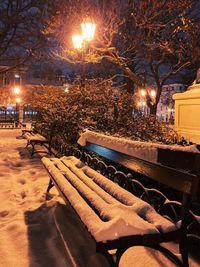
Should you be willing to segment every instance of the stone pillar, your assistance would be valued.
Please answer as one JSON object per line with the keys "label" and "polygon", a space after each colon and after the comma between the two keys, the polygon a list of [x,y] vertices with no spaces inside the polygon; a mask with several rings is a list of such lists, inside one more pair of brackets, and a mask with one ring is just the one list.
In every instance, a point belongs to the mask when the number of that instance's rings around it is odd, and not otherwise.
{"label": "stone pillar", "polygon": [[[173,95],[173,99],[175,100],[175,130],[182,136],[189,141],[191,141],[195,143],[200,144],[200,83],[196,83],[193,84],[193,85],[188,88],[186,92],[182,93],[178,93]],[[199,80],[197,79],[196,78],[196,82]],[[198,76],[197,74],[197,78],[199,78]],[[199,70],[198,73],[200,74]]]}

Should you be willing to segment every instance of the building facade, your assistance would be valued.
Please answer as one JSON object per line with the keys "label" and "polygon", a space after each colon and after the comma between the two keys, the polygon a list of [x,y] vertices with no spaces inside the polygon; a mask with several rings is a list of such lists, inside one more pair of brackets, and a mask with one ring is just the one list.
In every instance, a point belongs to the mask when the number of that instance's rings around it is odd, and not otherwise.
{"label": "building facade", "polygon": [[160,100],[157,107],[157,116],[160,120],[173,123],[174,119],[174,103],[173,96],[175,93],[179,93],[184,92],[187,87],[187,85],[183,84],[176,83],[172,84],[168,84],[163,86],[161,95]]}

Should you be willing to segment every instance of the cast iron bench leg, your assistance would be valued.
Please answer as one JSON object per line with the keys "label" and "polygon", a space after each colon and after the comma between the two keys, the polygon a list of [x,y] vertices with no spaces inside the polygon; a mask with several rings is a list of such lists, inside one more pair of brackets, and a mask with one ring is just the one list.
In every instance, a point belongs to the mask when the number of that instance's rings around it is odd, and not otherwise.
{"label": "cast iron bench leg", "polygon": [[32,147],[31,156],[32,157],[35,152],[35,142],[32,142],[30,143]]}
{"label": "cast iron bench leg", "polygon": [[118,264],[117,266],[112,256],[107,250],[102,248],[100,249],[97,248],[97,253],[100,253],[106,258],[110,265],[110,267],[114,267],[118,266]]}
{"label": "cast iron bench leg", "polygon": [[183,201],[182,212],[181,216],[182,216],[181,234],[179,246],[179,249],[182,256],[183,264],[184,267],[189,267],[188,258],[188,248],[187,231],[187,226],[189,214],[189,208],[191,200],[189,195],[185,193],[183,195]]}
{"label": "cast iron bench leg", "polygon": [[27,148],[30,144],[30,141],[28,139],[27,142],[26,146]]}
{"label": "cast iron bench leg", "polygon": [[50,190],[54,185],[51,179],[50,178],[49,183],[47,189],[46,193],[47,192],[48,194]]}

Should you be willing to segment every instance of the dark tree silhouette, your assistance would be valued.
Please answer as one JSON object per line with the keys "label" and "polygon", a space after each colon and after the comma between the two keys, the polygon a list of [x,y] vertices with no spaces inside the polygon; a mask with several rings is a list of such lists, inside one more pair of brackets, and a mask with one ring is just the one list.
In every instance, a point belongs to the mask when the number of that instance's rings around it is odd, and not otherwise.
{"label": "dark tree silhouette", "polygon": [[47,47],[48,41],[44,33],[50,22],[52,21],[57,9],[58,3],[60,1],[54,0],[45,1],[29,0],[1,0],[0,3],[0,65],[5,66],[1,68],[0,73],[13,69],[22,64],[32,57],[38,56],[42,48]]}

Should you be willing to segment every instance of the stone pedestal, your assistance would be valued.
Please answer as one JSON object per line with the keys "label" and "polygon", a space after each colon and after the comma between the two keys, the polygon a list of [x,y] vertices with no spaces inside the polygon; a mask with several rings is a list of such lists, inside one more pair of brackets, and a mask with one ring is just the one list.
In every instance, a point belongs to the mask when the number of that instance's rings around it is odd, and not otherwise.
{"label": "stone pedestal", "polygon": [[188,88],[186,92],[182,93],[178,93],[173,95],[173,99],[175,100],[175,130],[182,136],[186,139],[195,143],[200,144],[200,84],[194,84]]}

